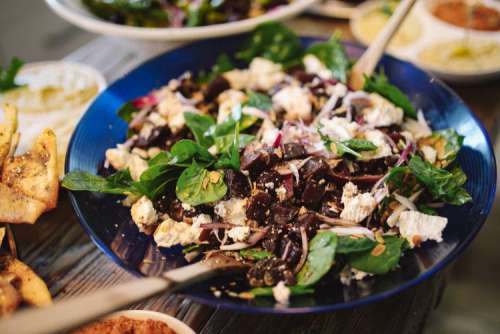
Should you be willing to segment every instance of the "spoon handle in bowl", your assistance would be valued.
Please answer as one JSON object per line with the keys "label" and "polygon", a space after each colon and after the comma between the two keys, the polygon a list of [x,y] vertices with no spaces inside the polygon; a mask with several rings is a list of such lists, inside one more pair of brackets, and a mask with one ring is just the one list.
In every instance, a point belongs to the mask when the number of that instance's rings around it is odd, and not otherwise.
{"label": "spoon handle in bowl", "polygon": [[350,87],[355,90],[359,90],[363,88],[364,80],[364,75],[370,76],[373,72],[389,42],[398,30],[400,26],[417,0],[402,0],[382,30],[352,68],[349,80]]}

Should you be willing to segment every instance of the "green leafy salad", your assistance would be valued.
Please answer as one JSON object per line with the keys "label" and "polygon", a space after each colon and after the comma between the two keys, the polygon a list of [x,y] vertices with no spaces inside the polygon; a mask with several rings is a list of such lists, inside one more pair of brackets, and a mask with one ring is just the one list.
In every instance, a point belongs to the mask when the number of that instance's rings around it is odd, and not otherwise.
{"label": "green leafy salad", "polygon": [[106,151],[103,167],[98,176],[82,171],[72,171],[64,177],[63,186],[72,191],[87,191],[120,195],[123,206],[130,207],[131,221],[122,224],[135,224],[141,232],[152,237],[159,248],[166,248],[181,245],[187,261],[196,261],[219,251],[249,266],[245,279],[234,291],[216,289],[215,294],[252,299],[273,296],[279,304],[287,304],[294,295],[314,294],[316,288],[337,279],[346,285],[358,284],[360,280],[372,280],[396,270],[404,253],[423,244],[441,242],[448,220],[438,214],[444,205],[462,205],[472,200],[464,187],[467,178],[456,160],[465,139],[453,129],[432,130],[420,109],[381,72],[366,78],[364,90],[352,91],[346,84],[351,63],[338,36],[305,47],[294,33],[278,23],[266,23],[256,29],[240,51],[232,55],[221,54],[212,68],[198,73],[186,73],[147,95],[126,103],[117,113],[130,125],[127,137],[123,143]]}

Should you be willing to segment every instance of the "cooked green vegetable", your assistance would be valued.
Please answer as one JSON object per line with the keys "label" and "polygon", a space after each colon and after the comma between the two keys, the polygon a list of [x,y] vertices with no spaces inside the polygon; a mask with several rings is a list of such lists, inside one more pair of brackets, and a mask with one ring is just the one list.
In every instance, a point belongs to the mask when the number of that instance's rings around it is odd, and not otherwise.
{"label": "cooked green vegetable", "polygon": [[384,274],[395,268],[398,264],[402,253],[402,248],[405,243],[405,239],[399,238],[395,236],[387,236],[382,238],[384,239],[384,244],[378,244],[372,249],[361,252],[351,253],[348,258],[348,263],[354,268],[368,273],[379,274]]}
{"label": "cooked green vegetable", "polygon": [[352,253],[365,251],[373,249],[376,244],[376,242],[366,237],[362,238],[355,238],[348,236],[338,236],[338,242],[336,250],[336,253],[341,254],[348,254]]}
{"label": "cooked green vegetable", "polygon": [[372,151],[377,149],[377,146],[370,141],[362,139],[352,139],[344,141],[341,143],[343,144],[349,148],[357,152],[366,151]]}
{"label": "cooked green vegetable", "polygon": [[397,87],[391,84],[385,74],[382,72],[378,74],[373,74],[372,76],[368,77],[365,76],[365,81],[363,89],[368,92],[372,92],[377,93],[390,101],[400,108],[402,108],[406,116],[413,118],[417,118],[417,114],[415,109],[410,101],[406,95]]}
{"label": "cooked green vegetable", "polygon": [[315,237],[311,241],[309,247],[309,251],[306,262],[297,275],[297,284],[303,286],[309,286],[314,284],[318,281],[330,270],[334,263],[334,258],[337,245],[337,236],[335,233],[328,231],[322,231],[317,233]]}
{"label": "cooked green vegetable", "polygon": [[227,187],[224,181],[224,175],[223,171],[209,171],[193,162],[191,166],[184,170],[177,181],[176,190],[177,198],[183,202],[194,206],[206,203],[214,202],[221,199],[227,193]]}
{"label": "cooked green vegetable", "polygon": [[86,172],[80,171],[75,171],[65,175],[62,182],[62,187],[75,191],[86,191],[116,194],[121,194],[136,193],[137,191],[133,186],[133,181],[127,168],[126,170],[119,171],[112,175],[106,178]]}
{"label": "cooked green vegetable", "polygon": [[273,256],[273,254],[267,251],[261,249],[249,248],[250,249],[246,249],[240,250],[240,254],[243,258],[256,261],[259,260],[269,258]]}
{"label": "cooked green vegetable", "polygon": [[311,54],[316,56],[328,69],[332,71],[334,77],[344,83],[347,81],[348,72],[350,64],[343,45],[340,40],[339,36],[335,33],[327,42],[316,43],[312,45],[306,50],[306,54]]}
{"label": "cooked green vegetable", "polygon": [[301,42],[297,35],[281,24],[276,22],[268,22],[258,26],[252,34],[245,48],[236,54],[236,57],[247,62],[251,62],[253,58],[258,57],[266,58],[276,63],[280,63],[287,67],[299,63],[303,53]]}
{"label": "cooked green vegetable", "polygon": [[462,187],[468,179],[460,167],[455,167],[450,171],[441,168],[435,167],[428,162],[415,155],[410,160],[408,166],[419,182],[426,186],[427,189],[435,200],[441,200],[454,205],[461,205],[473,200],[467,191]]}
{"label": "cooked green vegetable", "polygon": [[[296,295],[294,296],[301,295],[312,294],[314,293],[314,289],[310,287],[300,286],[301,285],[297,285],[295,286],[289,286],[290,291],[290,295]],[[273,296],[272,287],[257,287],[259,288],[254,288],[249,291],[254,297],[258,297]]]}
{"label": "cooked green vegetable", "polygon": [[0,93],[5,92],[12,89],[21,87],[15,83],[15,78],[17,74],[21,68],[25,63],[17,57],[12,58],[9,66],[4,70],[0,65]]}

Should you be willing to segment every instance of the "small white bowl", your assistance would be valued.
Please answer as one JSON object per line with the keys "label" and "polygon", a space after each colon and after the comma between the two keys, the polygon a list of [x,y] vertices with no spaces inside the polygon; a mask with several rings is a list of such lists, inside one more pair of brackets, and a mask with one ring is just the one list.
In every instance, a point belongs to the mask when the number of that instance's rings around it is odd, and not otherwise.
{"label": "small white bowl", "polygon": [[147,320],[149,319],[162,322],[169,326],[173,330],[178,334],[196,334],[191,328],[184,323],[174,317],[168,315],[163,313],[153,311],[145,310],[126,310],[113,313],[104,319],[110,319],[117,318],[123,316],[131,319],[140,320]]}
{"label": "small white bowl", "polygon": [[297,15],[319,0],[295,0],[290,4],[285,6],[281,6],[262,15],[255,17],[233,22],[196,27],[164,28],[154,28],[136,27],[117,24],[100,19],[91,13],[81,2],[81,0],[46,0],[46,2],[53,11],[66,20],[81,28],[92,32],[129,38],[138,39],[174,41],[179,41],[196,40],[237,34],[252,30],[258,25],[265,22],[273,20],[280,21],[291,17]]}

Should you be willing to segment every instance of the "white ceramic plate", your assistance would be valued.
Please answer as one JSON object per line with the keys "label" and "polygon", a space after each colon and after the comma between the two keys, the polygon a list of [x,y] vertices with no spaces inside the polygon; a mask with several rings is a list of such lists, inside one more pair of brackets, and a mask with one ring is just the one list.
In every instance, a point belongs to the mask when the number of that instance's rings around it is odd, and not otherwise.
{"label": "white ceramic plate", "polygon": [[258,25],[264,22],[272,20],[279,21],[297,15],[315,3],[318,0],[295,0],[289,5],[279,7],[260,16],[243,20],[228,23],[197,27],[169,28],[146,28],[121,25],[108,22],[97,17],[87,10],[80,0],[46,0],[46,2],[55,13],[70,22],[84,29],[97,33],[137,39],[158,40],[172,41],[195,40],[223,36],[236,34],[252,30]]}
{"label": "white ceramic plate", "polygon": [[[500,77],[500,67],[486,70],[469,71],[465,72],[458,71],[454,71],[444,68],[430,66],[419,61],[419,55],[422,50],[429,47],[433,44],[454,40],[464,39],[466,33],[465,29],[451,25],[433,16],[429,9],[436,0],[428,0],[426,1],[418,1],[410,14],[419,22],[421,32],[419,37],[410,44],[403,47],[397,47],[389,45],[387,52],[395,56],[414,63],[444,80],[455,83],[469,83],[485,81]],[[356,39],[365,45],[369,43],[365,36],[360,32],[359,23],[361,18],[368,13],[381,5],[381,1],[368,1],[359,6],[350,20],[351,31]],[[500,43],[500,32],[467,31],[469,38],[493,41]],[[500,9],[500,5],[492,0],[483,0],[483,2],[489,6],[494,6]]]}
{"label": "white ceramic plate", "polygon": [[166,324],[173,330],[178,334],[196,334],[191,328],[184,323],[174,317],[168,315],[163,313],[145,310],[127,310],[113,313],[105,318],[108,319],[117,318],[121,316],[124,316],[128,318],[139,320],[146,320],[150,319],[153,320],[160,321]]}
{"label": "white ceramic plate", "polygon": [[324,0],[316,4],[309,9],[308,12],[319,16],[334,18],[343,19],[350,19],[354,14],[356,10],[356,5],[346,1],[336,0]]}

